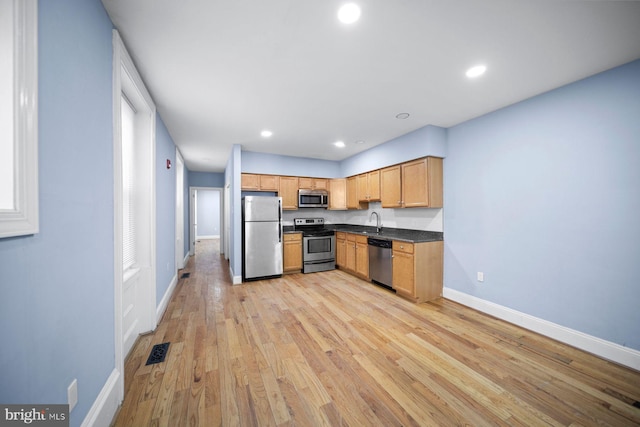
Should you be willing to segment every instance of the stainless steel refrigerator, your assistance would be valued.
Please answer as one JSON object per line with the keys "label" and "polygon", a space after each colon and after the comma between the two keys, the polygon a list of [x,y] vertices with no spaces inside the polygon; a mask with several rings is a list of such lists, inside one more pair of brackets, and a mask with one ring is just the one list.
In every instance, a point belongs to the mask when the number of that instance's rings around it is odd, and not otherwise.
{"label": "stainless steel refrigerator", "polygon": [[283,274],[283,256],[282,207],[282,197],[246,196],[242,198],[243,240],[243,280],[250,280],[279,276]]}

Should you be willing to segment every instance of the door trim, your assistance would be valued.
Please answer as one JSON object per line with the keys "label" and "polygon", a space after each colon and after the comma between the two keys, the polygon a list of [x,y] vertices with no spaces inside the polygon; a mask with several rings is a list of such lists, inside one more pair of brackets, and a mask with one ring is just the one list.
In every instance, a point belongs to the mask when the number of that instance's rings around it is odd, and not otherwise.
{"label": "door trim", "polygon": [[139,74],[117,30],[114,29],[112,34],[113,52],[113,136],[114,202],[114,335],[115,345],[114,349],[116,378],[115,388],[119,405],[124,399],[124,362],[126,355],[124,351],[122,314],[123,310],[122,294],[123,290],[123,269],[122,260],[123,252],[122,229],[123,225],[122,210],[122,196],[121,131],[121,97],[124,89],[140,96],[148,115],[148,128],[146,128],[149,146],[147,155],[149,164],[146,170],[150,195],[148,202],[149,220],[149,235],[146,241],[149,246],[145,261],[146,277],[140,289],[142,297],[138,299],[140,303],[140,331],[153,330],[157,326],[155,304],[156,292],[156,206],[155,125],[156,107]]}
{"label": "door trim", "polygon": [[177,271],[184,268],[186,258],[184,248],[184,219],[184,169],[185,167],[183,158],[178,148],[176,146],[176,235],[175,239],[176,249],[175,248],[176,264],[175,269]]}
{"label": "door trim", "polygon": [[189,253],[192,257],[195,253],[195,223],[196,207],[194,202],[196,190],[212,191],[216,191],[219,193],[220,207],[219,205],[220,213],[220,239],[219,246],[221,254],[224,254],[224,248],[225,236],[223,231],[224,229],[224,195],[223,188],[215,187],[196,187],[189,186],[189,244],[190,242]]}

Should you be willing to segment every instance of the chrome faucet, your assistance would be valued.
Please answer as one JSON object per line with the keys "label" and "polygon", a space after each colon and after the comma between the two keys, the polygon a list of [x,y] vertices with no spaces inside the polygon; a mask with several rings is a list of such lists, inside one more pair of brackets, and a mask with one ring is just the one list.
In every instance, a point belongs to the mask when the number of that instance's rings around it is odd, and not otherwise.
{"label": "chrome faucet", "polygon": [[370,216],[370,221],[375,213],[376,217],[376,232],[378,233],[382,230],[382,226],[381,226],[379,214],[377,212],[373,211]]}

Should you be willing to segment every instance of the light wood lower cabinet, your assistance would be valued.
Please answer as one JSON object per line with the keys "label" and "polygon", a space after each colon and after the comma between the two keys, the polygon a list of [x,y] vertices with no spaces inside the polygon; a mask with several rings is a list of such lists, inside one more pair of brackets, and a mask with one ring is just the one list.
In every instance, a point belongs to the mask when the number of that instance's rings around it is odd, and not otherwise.
{"label": "light wood lower cabinet", "polygon": [[[392,241],[392,286],[397,294],[413,302],[420,303],[436,299],[442,296],[443,288],[443,241],[415,243],[400,241]],[[339,268],[369,281],[369,261],[367,236],[343,232],[336,232],[336,263]]]}
{"label": "light wood lower cabinet", "polygon": [[365,279],[369,279],[369,262],[367,237],[355,234],[342,232],[336,232],[336,263],[338,267]]}
{"label": "light wood lower cabinet", "polygon": [[443,286],[443,241],[416,243],[411,243],[400,241],[392,241],[392,285],[397,294],[417,303],[433,300],[442,296]]}
{"label": "light wood lower cabinet", "polygon": [[336,265],[342,269],[346,268],[346,233],[342,232],[336,232]]}
{"label": "light wood lower cabinet", "polygon": [[283,270],[285,273],[294,272],[299,272],[303,269],[302,242],[302,233],[287,233],[283,235]]}
{"label": "light wood lower cabinet", "polygon": [[366,279],[369,279],[369,258],[367,236],[356,235],[355,274]]}

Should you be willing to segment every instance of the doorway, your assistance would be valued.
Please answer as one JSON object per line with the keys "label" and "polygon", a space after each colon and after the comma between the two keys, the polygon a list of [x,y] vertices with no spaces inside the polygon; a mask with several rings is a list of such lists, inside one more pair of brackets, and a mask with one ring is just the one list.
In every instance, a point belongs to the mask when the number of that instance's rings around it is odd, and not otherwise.
{"label": "doorway", "polygon": [[190,203],[189,207],[190,213],[190,255],[195,255],[196,244],[198,240],[217,240],[220,253],[224,253],[225,237],[221,230],[223,230],[223,205],[224,205],[222,188],[210,187],[190,187]]}
{"label": "doorway", "polygon": [[114,54],[113,58],[114,180],[114,306],[115,366],[118,372],[117,383],[118,402],[122,401],[124,394],[124,360],[140,334],[156,328],[156,252],[155,145],[156,108],[118,33],[115,29],[113,35]]}

